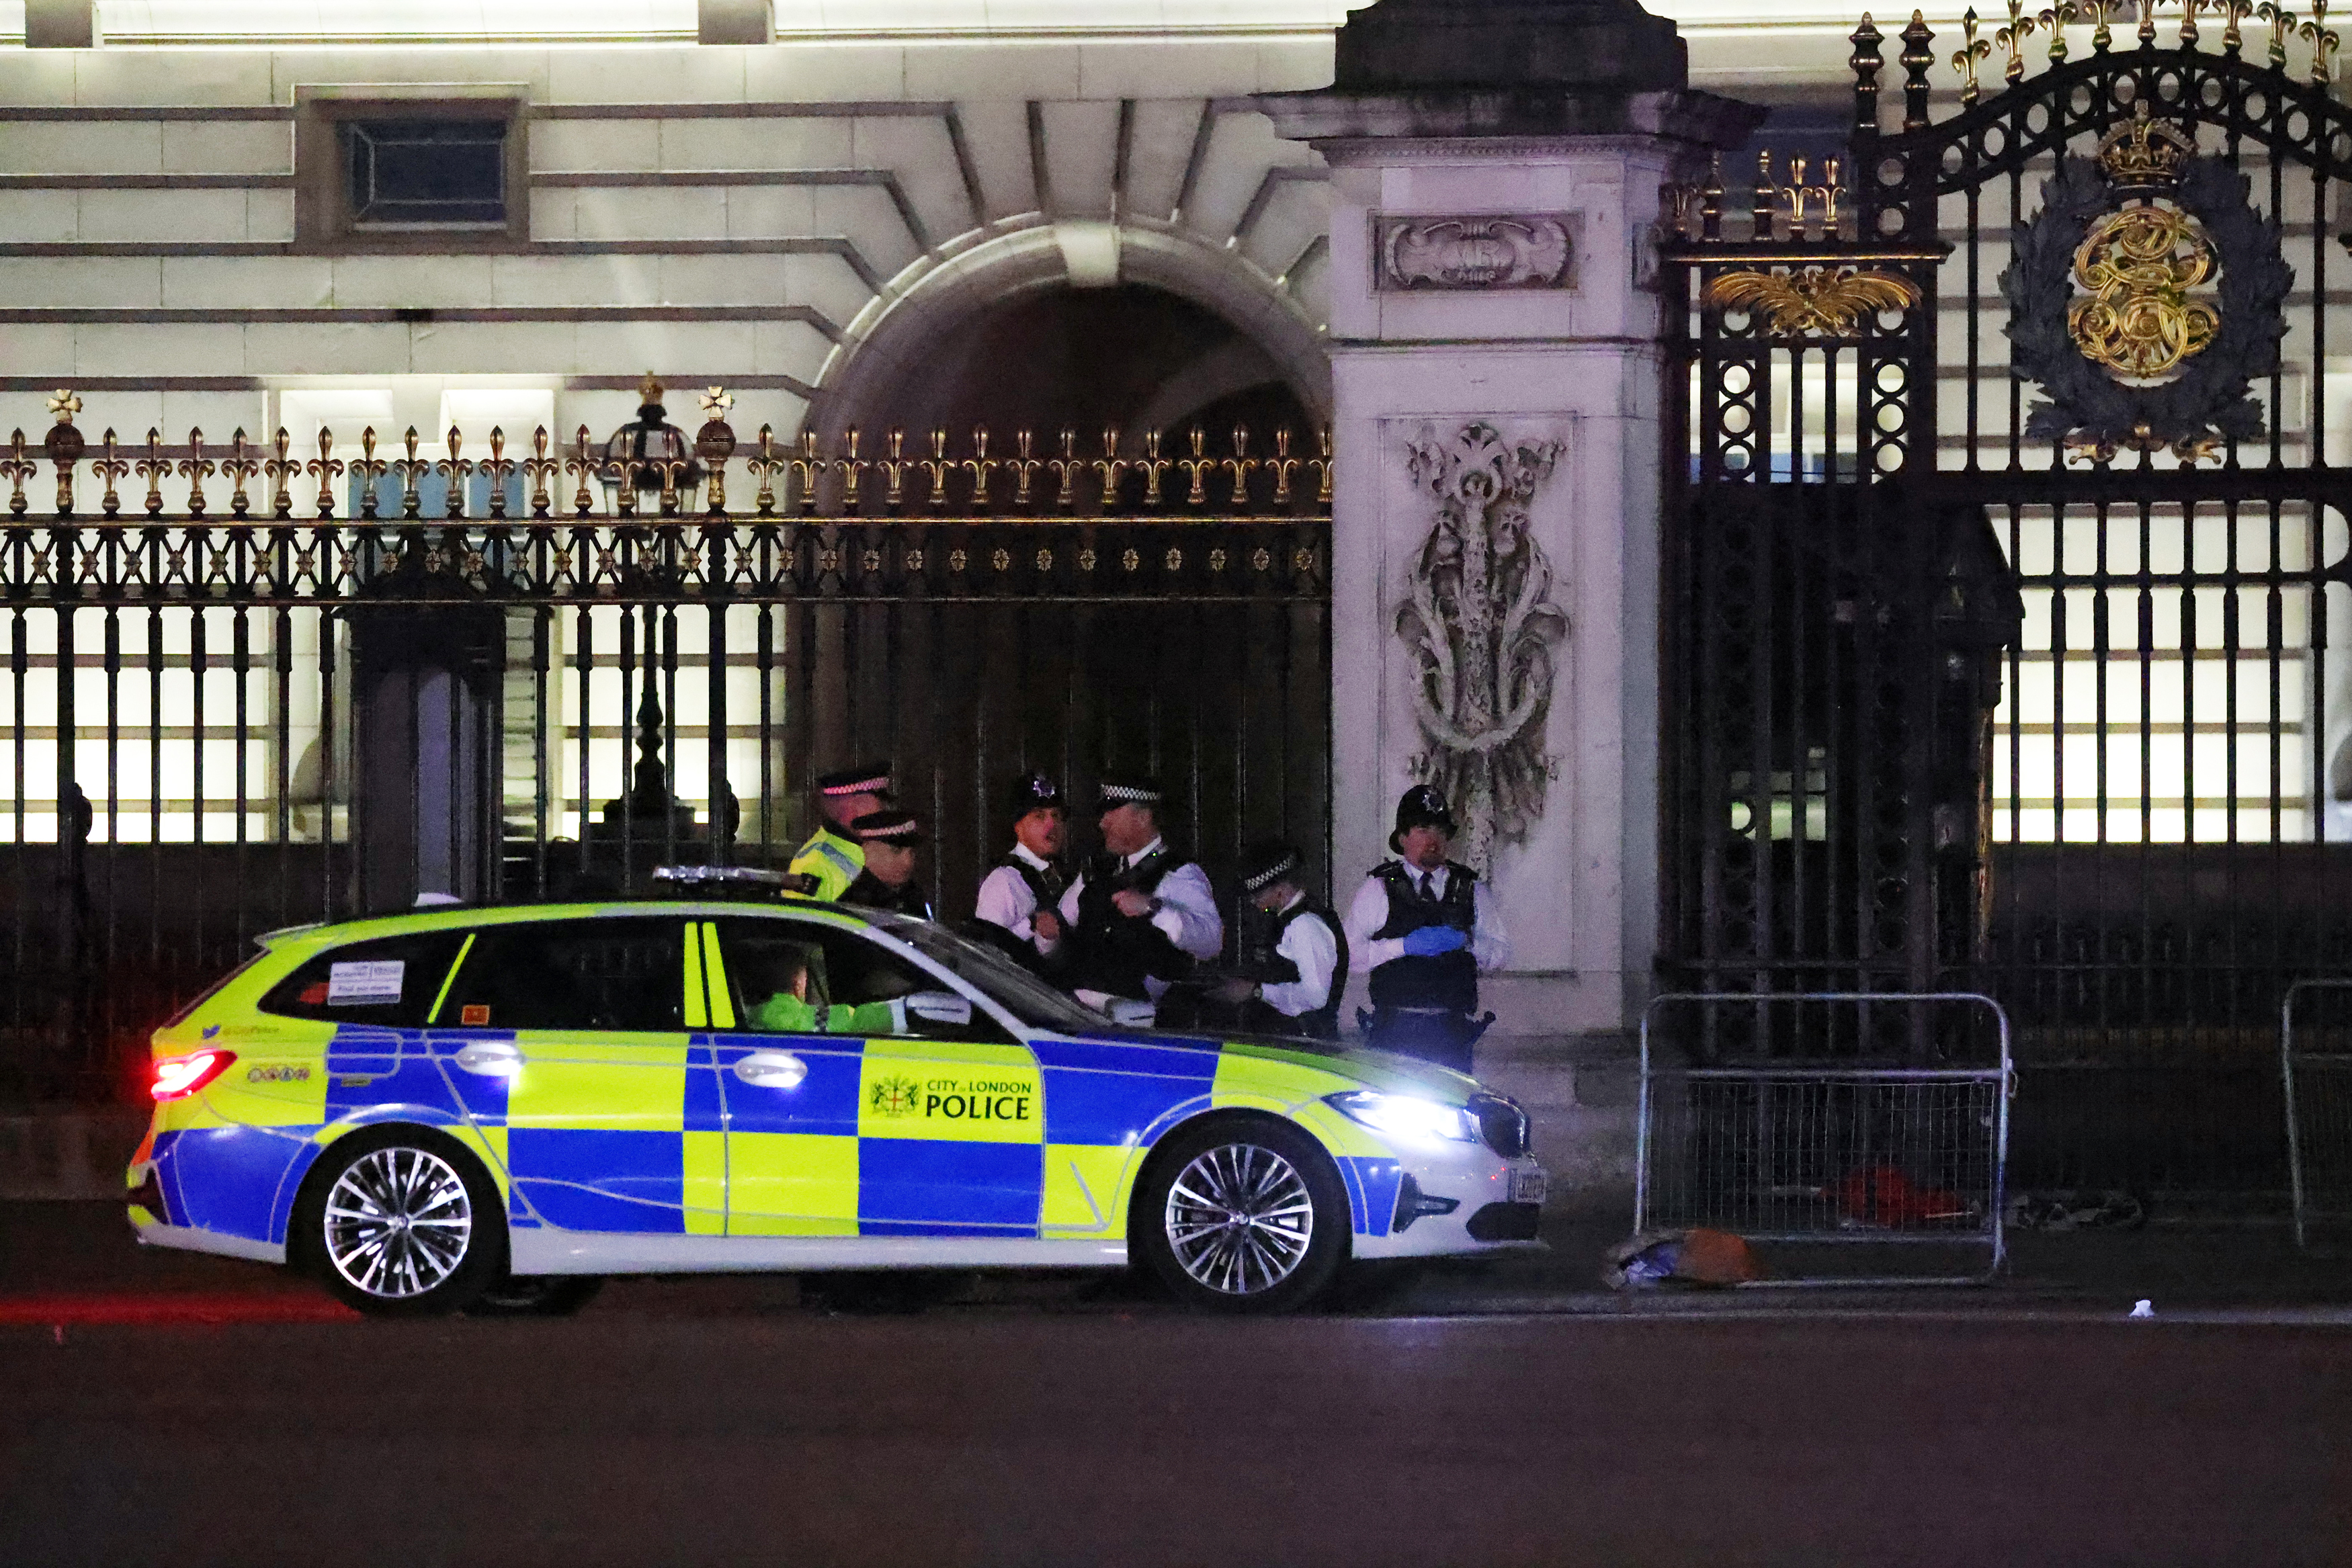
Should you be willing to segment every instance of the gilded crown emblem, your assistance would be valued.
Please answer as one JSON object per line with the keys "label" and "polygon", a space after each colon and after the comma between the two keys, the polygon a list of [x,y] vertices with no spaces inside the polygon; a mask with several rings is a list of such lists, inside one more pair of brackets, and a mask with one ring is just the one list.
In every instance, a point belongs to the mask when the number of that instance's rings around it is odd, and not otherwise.
{"label": "gilded crown emblem", "polygon": [[2097,158],[2114,185],[2134,190],[2175,185],[2196,150],[2192,138],[2171,124],[2150,119],[2145,102],[2139,104],[2134,120],[2107,135],[2099,145]]}

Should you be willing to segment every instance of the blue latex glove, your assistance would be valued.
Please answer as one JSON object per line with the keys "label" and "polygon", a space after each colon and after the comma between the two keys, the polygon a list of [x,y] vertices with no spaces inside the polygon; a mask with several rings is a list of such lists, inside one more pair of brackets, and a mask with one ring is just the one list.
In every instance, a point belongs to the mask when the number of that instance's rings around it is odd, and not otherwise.
{"label": "blue latex glove", "polygon": [[1461,950],[1468,945],[1467,934],[1450,926],[1424,926],[1409,933],[1402,938],[1403,952],[1409,956],[1435,956]]}

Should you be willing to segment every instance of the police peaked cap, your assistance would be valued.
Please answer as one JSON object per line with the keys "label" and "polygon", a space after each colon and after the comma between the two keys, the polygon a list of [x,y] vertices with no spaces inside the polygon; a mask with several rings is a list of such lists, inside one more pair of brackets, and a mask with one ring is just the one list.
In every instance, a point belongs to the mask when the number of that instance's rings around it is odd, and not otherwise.
{"label": "police peaked cap", "polygon": [[1008,796],[1011,821],[1017,822],[1032,811],[1066,806],[1058,782],[1044,773],[1031,773],[1023,776],[1013,784]]}
{"label": "police peaked cap", "polygon": [[1164,798],[1158,781],[1145,775],[1115,772],[1104,774],[1099,788],[1099,809],[1105,812],[1129,804],[1157,807]]}
{"label": "police peaked cap", "polygon": [[1294,878],[1303,862],[1297,851],[1286,842],[1265,842],[1253,847],[1241,862],[1241,882],[1245,894],[1255,894],[1286,878]]}
{"label": "police peaked cap", "polygon": [[1389,841],[1391,852],[1402,853],[1401,840],[1406,831],[1418,826],[1436,826],[1450,835],[1459,832],[1458,825],[1443,794],[1432,785],[1423,784],[1409,789],[1401,798],[1396,810],[1394,829]]}
{"label": "police peaked cap", "polygon": [[866,814],[856,819],[849,825],[851,831],[862,843],[882,842],[911,847],[925,842],[919,821],[912,813],[898,810],[886,810]]}
{"label": "police peaked cap", "polygon": [[886,762],[877,762],[830,772],[820,776],[816,781],[819,794],[828,797],[841,797],[863,794],[887,796],[895,791],[889,765]]}

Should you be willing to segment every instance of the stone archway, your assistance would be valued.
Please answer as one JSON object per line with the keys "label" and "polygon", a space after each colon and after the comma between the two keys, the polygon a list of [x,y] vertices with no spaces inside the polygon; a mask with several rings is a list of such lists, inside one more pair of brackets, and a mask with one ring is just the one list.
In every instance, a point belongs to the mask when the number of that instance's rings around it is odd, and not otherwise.
{"label": "stone archway", "polygon": [[902,282],[862,312],[827,361],[806,425],[828,443],[852,425],[869,431],[970,423],[951,388],[974,364],[1000,366],[1025,326],[1080,330],[1150,361],[1094,382],[1111,404],[1076,412],[1081,387],[1031,387],[1026,401],[1041,428],[1054,416],[1093,433],[1106,423],[1123,423],[1130,435],[1214,409],[1288,422],[1287,410],[1312,426],[1326,423],[1331,404],[1329,363],[1320,331],[1295,302],[1246,260],[1163,225],[1130,224],[1038,224],[982,237]]}

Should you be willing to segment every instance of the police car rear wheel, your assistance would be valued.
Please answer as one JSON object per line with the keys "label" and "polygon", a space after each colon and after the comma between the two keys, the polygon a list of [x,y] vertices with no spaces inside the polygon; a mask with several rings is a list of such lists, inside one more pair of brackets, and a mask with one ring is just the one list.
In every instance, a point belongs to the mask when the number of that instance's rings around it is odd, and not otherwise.
{"label": "police car rear wheel", "polygon": [[456,1312],[473,1303],[504,1270],[502,1207],[496,1187],[476,1161],[453,1141],[425,1129],[389,1128],[352,1134],[331,1148],[303,1205],[300,1231],[331,1291],[359,1311],[377,1315],[418,1316]]}
{"label": "police car rear wheel", "polygon": [[1139,1198],[1141,1257],[1172,1294],[1191,1304],[1232,1311],[1280,1312],[1303,1306],[1326,1288],[1348,1252],[1349,1207],[1336,1170],[1318,1145],[1299,1130],[1266,1118],[1244,1118],[1207,1124],[1178,1134],[1163,1148]]}

